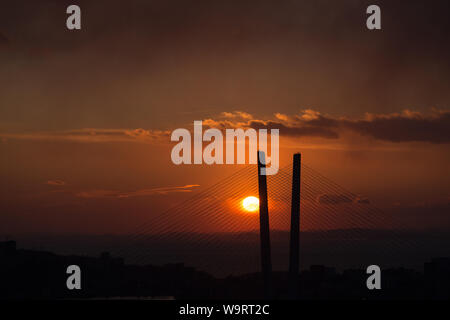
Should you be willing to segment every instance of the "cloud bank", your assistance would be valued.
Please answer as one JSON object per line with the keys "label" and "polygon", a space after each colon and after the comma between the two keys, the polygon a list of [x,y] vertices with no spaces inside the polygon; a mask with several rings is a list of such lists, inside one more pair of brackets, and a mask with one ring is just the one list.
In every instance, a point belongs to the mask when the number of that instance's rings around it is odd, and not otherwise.
{"label": "cloud bank", "polygon": [[[215,118],[203,119],[204,127],[217,128],[223,130],[241,128],[245,129],[252,128],[256,130],[261,129],[280,129],[280,135],[294,138],[303,137],[311,137],[335,140],[340,138],[344,132],[350,132],[377,140],[396,143],[407,142],[426,142],[436,144],[450,143],[450,111],[434,109],[427,113],[404,110],[398,113],[376,114],[367,113],[361,118],[338,117],[322,114],[316,110],[306,109],[297,114],[291,115],[276,113],[271,118],[257,118],[251,114],[241,111],[223,112]],[[85,128],[74,130],[47,132],[0,133],[0,138],[4,140],[12,139],[35,140],[48,140],[55,141],[62,140],[82,142],[129,142],[166,143],[170,141],[171,130],[138,129],[106,129]],[[189,130],[191,124],[185,124]]]}
{"label": "cloud bank", "polygon": [[340,137],[343,131],[351,131],[362,136],[366,136],[378,140],[393,142],[406,142],[417,141],[433,143],[450,143],[450,111],[434,109],[428,114],[406,110],[399,113],[377,114],[367,114],[361,119],[353,119],[345,117],[340,118],[322,114],[316,110],[307,109],[296,115],[289,115],[276,113],[272,119],[256,119],[245,112],[245,117],[241,116],[244,112],[238,111],[231,113],[223,113],[219,119],[206,119],[203,124],[213,127],[217,127],[222,129],[238,127],[260,129],[280,129],[280,135],[296,137],[317,137],[327,139],[336,139]]}

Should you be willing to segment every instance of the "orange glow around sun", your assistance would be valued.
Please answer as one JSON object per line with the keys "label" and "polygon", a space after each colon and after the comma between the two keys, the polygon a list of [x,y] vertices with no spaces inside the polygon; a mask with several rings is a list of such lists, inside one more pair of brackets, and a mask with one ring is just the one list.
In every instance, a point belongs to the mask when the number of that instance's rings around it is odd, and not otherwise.
{"label": "orange glow around sun", "polygon": [[249,212],[256,212],[259,208],[259,200],[258,198],[253,196],[249,196],[244,199],[243,198],[242,205],[244,209],[245,210]]}

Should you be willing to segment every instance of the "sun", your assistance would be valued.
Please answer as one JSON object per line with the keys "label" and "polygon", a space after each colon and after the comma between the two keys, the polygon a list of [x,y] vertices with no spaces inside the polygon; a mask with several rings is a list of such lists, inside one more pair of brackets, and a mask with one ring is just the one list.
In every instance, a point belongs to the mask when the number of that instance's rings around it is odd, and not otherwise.
{"label": "sun", "polygon": [[242,202],[242,205],[245,210],[249,212],[254,212],[258,210],[259,208],[259,200],[258,198],[253,196],[248,196],[250,197],[246,197]]}

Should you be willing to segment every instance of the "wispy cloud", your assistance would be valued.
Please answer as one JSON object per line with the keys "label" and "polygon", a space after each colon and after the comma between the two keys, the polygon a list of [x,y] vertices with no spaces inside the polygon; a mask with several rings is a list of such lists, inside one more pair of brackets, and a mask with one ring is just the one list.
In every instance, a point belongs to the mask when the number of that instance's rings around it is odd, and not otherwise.
{"label": "wispy cloud", "polygon": [[57,186],[62,186],[66,185],[66,182],[61,180],[49,180],[45,183],[48,185]]}
{"label": "wispy cloud", "polygon": [[172,193],[181,193],[192,192],[195,188],[201,185],[193,184],[189,185],[170,187],[160,187],[156,188],[144,189],[133,191],[102,190],[92,190],[79,192],[74,195],[81,198],[126,198],[147,196],[156,195],[166,195]]}
{"label": "wispy cloud", "polygon": [[109,129],[87,128],[82,129],[61,131],[43,132],[6,133],[0,133],[0,137],[4,139],[40,140],[45,140],[56,141],[61,140],[66,141],[89,142],[148,142],[146,143],[167,141],[171,131],[138,129]]}
{"label": "wispy cloud", "polygon": [[435,143],[450,143],[450,111],[446,110],[438,110],[434,109],[430,114],[425,114],[408,110],[399,113],[383,114],[366,114],[365,119],[359,120],[341,120],[343,126],[362,135],[369,136],[379,140],[395,142],[420,141]]}
{"label": "wispy cloud", "polygon": [[[324,114],[312,109],[306,109],[297,114],[291,115],[276,113],[270,118],[259,118],[243,111],[223,112],[217,117],[204,119],[202,124],[206,127],[216,128],[224,130],[230,128],[279,129],[281,135],[297,138],[302,137],[311,137],[327,139],[339,139],[346,132],[352,132],[358,135],[372,138],[380,141],[397,142],[409,142],[416,141],[434,143],[450,143],[450,110],[443,110],[433,109],[428,113],[406,110],[398,113],[376,114],[367,113],[361,118],[338,117]],[[133,142],[156,143],[169,143],[171,130],[139,129],[107,129],[83,128],[83,129],[47,132],[0,133],[0,139],[5,140],[11,139],[92,142]]]}
{"label": "wispy cloud", "polygon": [[335,117],[328,115],[324,115],[315,110],[307,109],[298,114],[290,115],[277,113],[270,119],[258,119],[251,115],[240,117],[241,112],[224,113],[218,118],[204,120],[204,125],[223,129],[230,128],[279,129],[281,135],[296,137],[317,137],[327,139],[338,139],[345,130],[353,132],[362,136],[367,136],[379,140],[394,142],[403,142],[418,141],[434,143],[450,143],[450,111],[434,109],[427,113],[405,110],[399,113],[377,114],[367,114],[362,118]]}

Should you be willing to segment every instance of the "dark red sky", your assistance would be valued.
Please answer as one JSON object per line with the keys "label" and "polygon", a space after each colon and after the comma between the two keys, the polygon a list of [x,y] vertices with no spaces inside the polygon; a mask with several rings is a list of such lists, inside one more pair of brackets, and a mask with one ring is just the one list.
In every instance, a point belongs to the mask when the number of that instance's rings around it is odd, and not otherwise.
{"label": "dark red sky", "polygon": [[[281,163],[287,163],[293,152],[301,151],[306,162],[334,180],[385,208],[397,208],[411,227],[437,227],[447,209],[450,195],[450,124],[449,1],[377,1],[382,10],[382,31],[368,31],[365,27],[367,1],[126,1],[42,1],[3,1],[0,7],[0,188],[0,232],[124,232],[175,202],[212,183],[211,177],[222,177],[232,173],[235,167],[176,167],[170,161],[169,131],[181,127],[191,128],[194,120],[207,120],[210,125],[281,128]],[[74,2],[82,8],[82,31],[69,31],[65,29],[66,7]]]}

